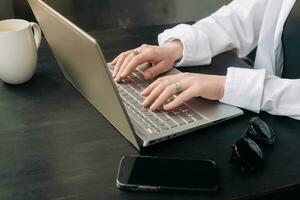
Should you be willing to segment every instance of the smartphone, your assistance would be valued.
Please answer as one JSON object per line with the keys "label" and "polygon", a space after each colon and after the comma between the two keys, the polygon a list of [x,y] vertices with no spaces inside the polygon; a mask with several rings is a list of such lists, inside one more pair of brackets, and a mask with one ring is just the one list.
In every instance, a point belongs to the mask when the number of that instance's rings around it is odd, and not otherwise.
{"label": "smartphone", "polygon": [[208,192],[213,193],[217,192],[219,185],[219,179],[217,167],[215,162],[210,160],[195,160],[187,159],[167,158],[159,157],[137,156],[125,156],[121,159],[116,182],[118,189],[148,191],[162,191],[167,190]]}

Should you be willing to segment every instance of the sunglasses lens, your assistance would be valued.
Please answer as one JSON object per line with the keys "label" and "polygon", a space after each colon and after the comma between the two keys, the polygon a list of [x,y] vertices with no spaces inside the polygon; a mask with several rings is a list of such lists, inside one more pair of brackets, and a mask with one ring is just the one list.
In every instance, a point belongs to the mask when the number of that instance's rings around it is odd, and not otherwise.
{"label": "sunglasses lens", "polygon": [[261,168],[263,164],[264,158],[264,157],[263,153],[259,147],[254,141],[249,138],[243,138],[239,139],[233,146],[234,150],[233,148],[234,154],[233,152],[234,159],[232,156],[231,160],[240,161],[240,162],[242,166],[245,170],[250,171]]}
{"label": "sunglasses lens", "polygon": [[270,127],[262,120],[258,117],[254,117],[250,120],[247,135],[249,137],[256,141],[258,140],[261,142],[269,144],[273,144],[275,141],[275,134],[271,127]]}

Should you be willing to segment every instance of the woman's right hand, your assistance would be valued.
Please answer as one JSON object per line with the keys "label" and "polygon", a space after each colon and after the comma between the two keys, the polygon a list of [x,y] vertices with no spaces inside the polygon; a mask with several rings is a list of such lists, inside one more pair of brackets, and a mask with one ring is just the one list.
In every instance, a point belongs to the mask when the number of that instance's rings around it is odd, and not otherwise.
{"label": "woman's right hand", "polygon": [[122,53],[114,59],[111,63],[114,67],[113,78],[118,82],[123,78],[125,78],[138,67],[138,66],[147,62],[153,65],[144,71],[144,79],[151,79],[162,73],[163,73],[171,69],[174,65],[176,61],[182,58],[183,47],[181,42],[178,40],[174,40],[164,44],[160,46],[154,46],[145,44],[135,49],[127,51]]}

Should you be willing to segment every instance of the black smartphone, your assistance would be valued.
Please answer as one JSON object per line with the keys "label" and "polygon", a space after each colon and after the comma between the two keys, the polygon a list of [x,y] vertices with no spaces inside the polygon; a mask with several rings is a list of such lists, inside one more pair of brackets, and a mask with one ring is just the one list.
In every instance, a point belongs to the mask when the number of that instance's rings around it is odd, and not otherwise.
{"label": "black smartphone", "polygon": [[166,190],[187,191],[212,192],[217,192],[219,185],[219,179],[217,167],[215,162],[210,160],[195,160],[187,159],[167,158],[159,157],[137,156],[124,156],[120,162],[117,178],[117,186],[119,189],[148,191],[162,191]]}

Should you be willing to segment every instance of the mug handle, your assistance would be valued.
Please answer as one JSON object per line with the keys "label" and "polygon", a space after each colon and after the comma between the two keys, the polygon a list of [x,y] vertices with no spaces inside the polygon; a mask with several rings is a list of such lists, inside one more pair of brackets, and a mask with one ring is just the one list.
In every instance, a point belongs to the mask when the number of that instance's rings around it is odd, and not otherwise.
{"label": "mug handle", "polygon": [[41,29],[37,23],[31,22],[30,23],[31,28],[32,26],[35,41],[37,49],[39,49],[41,41],[42,33],[41,34]]}

